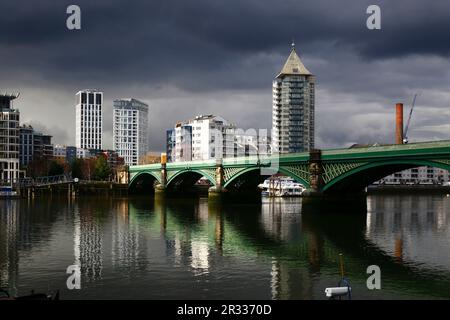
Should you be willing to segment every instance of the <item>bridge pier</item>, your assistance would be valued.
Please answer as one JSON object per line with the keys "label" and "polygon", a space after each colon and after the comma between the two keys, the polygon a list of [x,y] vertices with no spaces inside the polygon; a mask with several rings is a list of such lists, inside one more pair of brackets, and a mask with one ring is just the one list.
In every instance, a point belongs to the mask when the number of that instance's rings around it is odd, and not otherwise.
{"label": "bridge pier", "polygon": [[314,149],[310,151],[309,164],[309,172],[310,188],[306,192],[305,196],[314,197],[321,196],[323,187],[324,186],[323,173],[324,172],[322,162],[322,153],[320,149]]}
{"label": "bridge pier", "polygon": [[224,187],[224,171],[223,164],[221,159],[220,159],[216,161],[216,169],[215,186],[209,188],[208,191],[208,199],[211,201],[216,202],[221,200],[226,192],[226,190]]}
{"label": "bridge pier", "polygon": [[163,162],[161,164],[161,183],[158,183],[154,188],[155,198],[156,196],[160,197],[165,195],[167,190],[167,171],[166,164],[167,163]]}
{"label": "bridge pier", "polygon": [[220,201],[223,197],[225,195],[226,191],[224,188],[210,187],[208,190],[208,200],[215,202],[216,201]]}
{"label": "bridge pier", "polygon": [[156,195],[161,196],[165,195],[167,190],[165,186],[161,184],[157,184],[154,188],[155,197]]}

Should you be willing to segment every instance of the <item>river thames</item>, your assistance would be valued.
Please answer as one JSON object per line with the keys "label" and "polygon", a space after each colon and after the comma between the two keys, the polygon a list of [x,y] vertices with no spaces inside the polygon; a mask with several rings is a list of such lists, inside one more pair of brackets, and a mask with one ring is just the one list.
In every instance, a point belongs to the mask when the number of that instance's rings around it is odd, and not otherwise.
{"label": "river thames", "polygon": [[[450,198],[445,195],[372,195],[367,197],[367,207],[358,212],[337,208],[335,212],[326,214],[310,208],[305,212],[300,198],[266,199],[254,204],[208,204],[207,199],[83,198],[69,201],[62,198],[37,198],[33,200],[0,200],[0,287],[8,289],[11,295],[26,295],[33,289],[38,292],[60,289],[62,299],[325,299],[324,288],[336,286],[340,278],[339,253],[343,254],[346,275],[351,282],[353,299],[450,299]],[[81,265],[81,290],[68,290],[66,284],[69,275],[65,271],[69,265]],[[378,265],[381,270],[381,290],[369,290],[366,285],[367,276],[366,270],[369,265]]]}

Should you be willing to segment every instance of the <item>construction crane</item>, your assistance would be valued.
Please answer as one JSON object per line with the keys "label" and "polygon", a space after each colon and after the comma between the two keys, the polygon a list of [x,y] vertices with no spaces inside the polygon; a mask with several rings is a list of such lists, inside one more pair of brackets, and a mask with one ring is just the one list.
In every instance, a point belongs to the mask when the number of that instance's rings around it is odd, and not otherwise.
{"label": "construction crane", "polygon": [[418,94],[414,94],[410,111],[406,126],[404,130],[404,136],[403,143],[406,144],[408,143],[408,136],[407,136],[413,111],[415,105],[416,99]]}

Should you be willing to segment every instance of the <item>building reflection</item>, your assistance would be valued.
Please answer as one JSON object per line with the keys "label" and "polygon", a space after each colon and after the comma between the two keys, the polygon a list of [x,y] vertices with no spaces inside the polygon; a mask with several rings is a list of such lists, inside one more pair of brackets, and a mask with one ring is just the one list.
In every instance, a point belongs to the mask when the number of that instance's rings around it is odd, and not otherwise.
{"label": "building reflection", "polygon": [[215,247],[219,255],[223,256],[223,248],[225,236],[225,225],[224,218],[223,209],[221,205],[217,203],[209,203],[207,208],[208,212],[208,218],[214,226],[214,241]]}
{"label": "building reflection", "polygon": [[33,249],[47,246],[51,236],[51,230],[58,214],[64,216],[66,213],[64,206],[57,215],[55,207],[59,207],[59,203],[52,202],[51,199],[44,199],[38,202],[33,199],[29,200],[0,200],[0,287],[8,289],[11,295],[18,295],[20,286],[30,289],[35,289],[28,283],[20,283],[20,275],[27,271],[28,265],[21,264],[20,259],[33,253]]}
{"label": "building reflection", "polygon": [[271,295],[272,299],[313,299],[313,290],[314,286],[313,282],[314,274],[320,270],[321,258],[323,250],[323,240],[320,235],[316,233],[303,223],[301,212],[302,207],[300,198],[263,198],[261,205],[261,225],[265,234],[273,240],[282,251],[287,244],[295,244],[298,260],[297,262],[285,258],[280,251],[278,257],[273,255],[271,266]]}
{"label": "building reflection", "polygon": [[18,202],[14,201],[0,201],[0,278],[0,288],[10,288],[10,289],[14,295],[17,291],[17,286],[19,270],[19,247],[20,226],[19,217]]}
{"label": "building reflection", "polygon": [[368,197],[368,207],[365,236],[369,240],[394,257],[397,262],[411,261],[422,262],[426,265],[431,266],[436,265],[450,269],[450,262],[436,252],[437,246],[442,250],[442,246],[447,246],[450,250],[450,243],[437,241],[436,233],[450,241],[449,222],[449,209],[450,199],[439,195],[433,196],[429,195],[377,196]]}
{"label": "building reflection", "polygon": [[188,200],[181,206],[177,206],[173,207],[171,202],[167,199],[155,198],[154,206],[155,214],[159,222],[161,234],[164,238],[166,253],[166,257],[173,257],[173,261],[176,266],[189,266],[189,268],[194,275],[201,275],[209,272],[210,264],[210,250],[208,240],[208,234],[210,219],[207,199],[201,199],[197,202]]}
{"label": "building reflection", "polygon": [[262,224],[265,232],[275,239],[282,241],[289,241],[298,237],[301,226],[301,198],[283,198],[262,198],[261,213]]}
{"label": "building reflection", "polygon": [[198,206],[196,208],[196,213],[195,211],[196,218],[199,223],[203,225],[207,225],[209,221],[209,203],[207,198],[200,198],[198,204]]}
{"label": "building reflection", "polygon": [[[74,207],[74,264],[81,266],[81,272],[83,281],[88,280],[89,282],[102,278],[103,259],[102,254],[102,237],[100,220],[96,213],[98,209],[98,206],[92,207],[92,203],[85,202],[75,202]],[[99,203],[93,203],[97,205]]]}
{"label": "building reflection", "polygon": [[191,267],[196,275],[208,273],[210,265],[209,260],[209,247],[207,242],[203,241],[193,240],[191,243]]}
{"label": "building reflection", "polygon": [[308,268],[298,266],[294,267],[285,260],[273,259],[271,273],[271,298],[276,300],[283,299],[314,299],[313,290],[314,290],[313,275]]}
{"label": "building reflection", "polygon": [[146,270],[148,266],[148,260],[146,255],[148,250],[147,246],[148,240],[145,232],[141,232],[141,222],[137,213],[130,210],[130,203],[126,200],[118,200],[114,202],[113,209],[111,241],[111,259],[113,267],[123,269],[127,272],[132,272],[136,270]]}

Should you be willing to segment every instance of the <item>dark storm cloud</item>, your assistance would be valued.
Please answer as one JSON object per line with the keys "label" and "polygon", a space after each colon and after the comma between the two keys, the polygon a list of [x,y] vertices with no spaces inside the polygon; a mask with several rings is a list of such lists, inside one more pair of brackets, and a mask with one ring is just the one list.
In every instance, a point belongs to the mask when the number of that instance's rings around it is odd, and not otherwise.
{"label": "dark storm cloud", "polygon": [[[2,47],[0,57],[13,68],[22,66],[33,72],[58,77],[58,83],[63,78],[74,82],[87,77],[112,83],[124,81],[174,81],[177,85],[193,89],[216,87],[256,87],[262,84],[259,76],[247,80],[239,70],[249,72],[251,66],[242,65],[247,57],[253,57],[256,53],[283,54],[288,50],[289,41],[293,36],[306,53],[323,56],[327,53],[313,51],[313,44],[320,42],[334,43],[334,51],[341,47],[347,47],[366,59],[377,59],[412,54],[430,54],[447,56],[450,50],[448,13],[450,8],[448,1],[435,1],[431,4],[425,1],[376,1],[382,8],[382,30],[375,32],[365,29],[366,7],[374,1],[322,1],[226,0],[110,1],[76,1],[82,10],[82,31],[70,32],[65,28],[65,9],[73,1],[6,1],[0,5],[1,11],[10,13],[0,19],[0,43]],[[184,81],[187,75],[191,76],[190,81]]]}
{"label": "dark storm cloud", "polygon": [[[243,126],[270,126],[271,110],[271,81],[281,67],[289,51],[290,40],[294,38],[304,62],[317,76],[317,122],[318,142],[328,146],[343,145],[359,141],[388,140],[390,136],[389,108],[399,99],[409,101],[414,91],[423,90],[422,107],[433,110],[415,123],[426,127],[421,138],[432,137],[433,125],[441,124],[442,117],[435,116],[450,103],[445,93],[449,88],[450,22],[450,3],[444,0],[378,1],[367,0],[315,1],[285,0],[249,0],[79,1],[43,0],[39,1],[3,0],[0,4],[0,66],[0,89],[21,88],[23,108],[30,118],[37,118],[37,122],[44,123],[42,112],[50,111],[61,116],[73,111],[74,93],[85,86],[103,89],[109,106],[114,98],[128,96],[145,99],[151,106],[151,141],[155,148],[162,148],[163,131],[177,120],[191,117],[198,113],[218,113]],[[82,31],[68,31],[65,26],[66,9],[69,4],[78,4],[82,11]],[[366,28],[366,8],[371,4],[381,5],[382,30],[372,32]],[[61,120],[61,126],[73,137],[73,116],[71,112],[67,120]],[[111,126],[108,122],[105,127],[110,135]]]}

